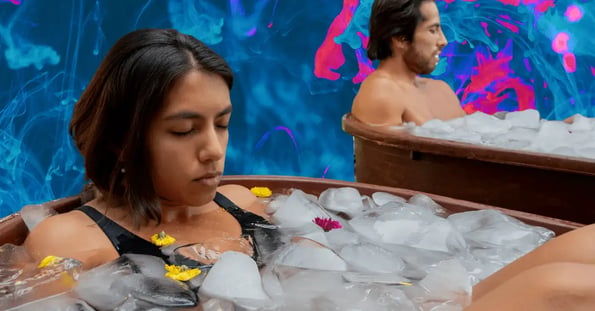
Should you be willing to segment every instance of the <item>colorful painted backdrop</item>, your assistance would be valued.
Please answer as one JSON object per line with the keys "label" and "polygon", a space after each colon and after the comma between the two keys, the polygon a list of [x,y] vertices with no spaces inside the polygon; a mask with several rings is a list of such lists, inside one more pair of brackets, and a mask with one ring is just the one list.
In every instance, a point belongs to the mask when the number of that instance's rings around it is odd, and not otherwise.
{"label": "colorful painted backdrop", "polygon": [[[280,174],[353,180],[352,141],[340,128],[340,117],[350,109],[351,101],[361,82],[374,68],[365,55],[367,26],[372,0],[306,0],[302,1],[272,0],[150,0],[142,1],[96,0],[0,0],[0,216],[18,210],[23,205],[77,193],[83,185],[83,164],[66,132],[72,107],[109,48],[119,37],[133,29],[151,27],[171,27],[194,35],[211,46],[228,60],[238,77],[232,93],[234,108],[226,174]],[[481,110],[490,113],[500,110],[535,108],[547,119],[561,119],[576,113],[595,116],[595,38],[595,0],[444,0],[438,2],[446,35],[450,42],[433,76],[448,82],[460,97],[467,112]]]}

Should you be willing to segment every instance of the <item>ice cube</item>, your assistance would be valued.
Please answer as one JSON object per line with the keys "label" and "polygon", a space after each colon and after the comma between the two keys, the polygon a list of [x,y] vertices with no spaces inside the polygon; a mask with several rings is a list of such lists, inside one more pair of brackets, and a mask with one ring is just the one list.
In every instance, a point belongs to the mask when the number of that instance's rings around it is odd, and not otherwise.
{"label": "ice cube", "polygon": [[339,254],[351,267],[357,271],[384,273],[395,273],[403,270],[405,265],[403,261],[393,253],[376,245],[365,243],[350,245],[345,246],[340,250]]}
{"label": "ice cube", "polygon": [[312,220],[318,217],[325,218],[329,218],[330,216],[319,204],[317,201],[300,190],[295,190],[287,199],[276,211],[271,217],[273,222],[274,223],[282,227],[298,227],[307,225],[312,223]]}
{"label": "ice cube", "polygon": [[250,257],[243,253],[233,251],[229,251],[222,254],[216,264],[212,267],[199,290],[199,294],[214,298],[218,298],[232,301],[236,299],[250,299],[264,301],[270,300],[263,289],[262,283],[258,268],[255,261]]}
{"label": "ice cube", "polygon": [[352,187],[343,187],[341,188],[329,188],[322,192],[319,197],[319,203],[328,210],[338,213],[344,213],[349,216],[352,217],[362,212],[364,208],[361,195],[358,190]]}
{"label": "ice cube", "polygon": [[507,132],[512,126],[510,122],[506,120],[501,120],[493,116],[486,114],[482,112],[478,111],[470,115],[465,116],[465,127],[470,131],[478,133],[482,135],[486,135],[487,134],[491,135],[500,134]]}
{"label": "ice cube", "polygon": [[399,196],[385,192],[376,192],[372,194],[372,197],[375,203],[379,206],[381,206],[389,202],[405,203],[407,200]]}
{"label": "ice cube", "polygon": [[273,256],[272,263],[276,265],[282,265],[310,269],[336,271],[344,271],[347,269],[347,265],[343,259],[330,249],[319,243],[305,238],[297,238],[290,244],[281,249]]}
{"label": "ice cube", "polygon": [[46,204],[36,204],[32,205],[27,205],[23,206],[20,212],[21,216],[27,227],[30,231],[42,221],[48,217],[55,215],[57,212]]}
{"label": "ice cube", "polygon": [[504,119],[510,122],[513,127],[517,127],[533,129],[538,129],[540,126],[540,114],[537,110],[533,109],[527,109],[520,111],[515,111],[507,113]]}

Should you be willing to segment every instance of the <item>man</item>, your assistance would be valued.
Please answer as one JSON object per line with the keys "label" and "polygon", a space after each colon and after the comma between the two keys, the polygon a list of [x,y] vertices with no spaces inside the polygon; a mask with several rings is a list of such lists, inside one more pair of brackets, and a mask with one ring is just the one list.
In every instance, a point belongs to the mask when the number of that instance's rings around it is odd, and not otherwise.
{"label": "man", "polygon": [[364,80],[353,102],[352,113],[354,117],[369,124],[383,126],[400,125],[405,122],[414,122],[419,125],[436,118],[445,120],[465,116],[459,100],[449,85],[442,81],[419,77],[418,75],[429,74],[435,69],[442,49],[446,46],[447,42],[441,28],[439,12],[434,0],[375,0],[370,18],[370,37],[367,54],[371,60],[380,59],[379,67]]}

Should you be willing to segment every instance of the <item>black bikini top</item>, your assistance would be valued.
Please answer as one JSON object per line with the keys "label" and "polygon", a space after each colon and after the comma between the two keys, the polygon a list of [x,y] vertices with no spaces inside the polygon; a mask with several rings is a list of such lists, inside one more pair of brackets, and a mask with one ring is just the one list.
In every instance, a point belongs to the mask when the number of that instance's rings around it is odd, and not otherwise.
{"label": "black bikini top", "polygon": [[[92,207],[85,205],[77,208],[97,223],[114,246],[119,255],[130,253],[156,256],[161,258],[168,263],[178,265],[183,264],[190,267],[199,267],[204,265],[192,259],[186,257],[182,258],[178,255],[175,256],[175,262],[172,262],[171,258],[163,254],[160,248],[154,244],[136,235],[105,216]],[[271,224],[260,216],[240,208],[225,196],[217,192],[215,197],[214,202],[231,214],[239,223],[242,229],[242,235],[251,241],[254,252],[253,258],[256,260],[258,256],[254,236],[254,232],[257,227],[261,226],[270,228]]]}

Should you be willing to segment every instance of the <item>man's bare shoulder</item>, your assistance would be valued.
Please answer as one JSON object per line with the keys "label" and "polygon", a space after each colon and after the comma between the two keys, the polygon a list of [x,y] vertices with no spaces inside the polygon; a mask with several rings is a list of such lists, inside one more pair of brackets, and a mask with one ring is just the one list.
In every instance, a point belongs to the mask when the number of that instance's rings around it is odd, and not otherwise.
{"label": "man's bare shoulder", "polygon": [[374,72],[363,81],[358,94],[374,97],[392,96],[399,93],[403,91],[403,89],[398,82],[392,79],[386,75],[378,72]]}
{"label": "man's bare shoulder", "polygon": [[400,125],[402,122],[402,115],[409,100],[408,91],[396,81],[385,75],[375,72],[366,79],[362,84],[358,93],[354,99],[351,112],[356,117],[362,121],[370,124],[381,125]]}
{"label": "man's bare shoulder", "polygon": [[433,89],[442,91],[447,90],[454,93],[454,92],[448,83],[447,84],[444,80],[429,78],[419,78],[422,83],[424,83],[429,87]]}
{"label": "man's bare shoulder", "polygon": [[441,111],[437,117],[443,119],[450,119],[464,116],[465,113],[461,106],[460,100],[453,89],[449,84],[442,80],[428,78],[424,78],[424,82],[428,91],[429,91],[438,95],[435,95],[442,99],[438,111]]}

